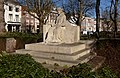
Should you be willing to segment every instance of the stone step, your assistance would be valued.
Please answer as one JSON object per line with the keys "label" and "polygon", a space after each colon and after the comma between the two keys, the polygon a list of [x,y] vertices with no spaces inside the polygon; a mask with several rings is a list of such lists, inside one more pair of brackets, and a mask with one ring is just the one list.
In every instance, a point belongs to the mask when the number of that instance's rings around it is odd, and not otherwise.
{"label": "stone step", "polygon": [[[101,67],[105,60],[105,58],[101,56],[95,56],[95,57],[88,61],[87,64],[88,64],[92,67],[92,71],[94,71]],[[63,66],[57,66],[49,64],[42,64],[44,67],[49,69],[50,70],[55,70],[59,72],[59,71],[67,68],[69,67]]]}
{"label": "stone step", "polygon": [[[98,56],[94,55],[93,58],[92,58],[86,63],[88,64],[92,67],[92,71],[94,71],[101,67],[105,60],[105,58],[101,56]],[[52,64],[42,63],[42,64],[44,67],[49,69],[50,70],[55,70],[59,72],[61,70],[62,70],[67,67],[68,69],[68,66],[56,66]],[[69,65],[69,66],[76,65],[78,64],[71,64],[73,65]],[[15,53],[9,53],[12,54],[17,54]]]}
{"label": "stone step", "polygon": [[91,65],[92,69],[92,71],[94,71],[101,67],[105,60],[105,57],[99,56],[95,56],[94,58],[89,61],[88,62],[87,64]]}
{"label": "stone step", "polygon": [[58,53],[42,52],[40,51],[35,51],[22,49],[20,50],[16,50],[16,53],[21,54],[26,54],[27,53],[33,56],[37,57],[50,58],[51,59],[52,58],[62,60],[75,60],[85,55],[90,53],[90,49],[84,49],[80,51],[70,54]]}
{"label": "stone step", "polygon": [[96,42],[95,40],[81,40],[79,41],[85,44],[86,44],[86,48],[90,48],[93,47]]}
{"label": "stone step", "polygon": [[52,65],[57,64],[61,66],[66,66],[67,64],[68,67],[79,64],[80,63],[84,63],[88,62],[88,61],[96,56],[96,54],[93,53],[89,54],[83,56],[78,59],[73,61],[69,60],[70,61],[66,60],[53,59],[40,57],[34,57],[33,55],[33,57],[36,61],[40,63],[44,63],[51,64]]}
{"label": "stone step", "polygon": [[80,43],[82,42],[76,42],[78,43],[68,44],[52,44],[54,43],[50,44],[40,43],[26,44],[25,47],[25,49],[28,50],[38,51],[47,52],[58,53],[71,54],[75,52],[77,52],[86,48],[86,44]]}

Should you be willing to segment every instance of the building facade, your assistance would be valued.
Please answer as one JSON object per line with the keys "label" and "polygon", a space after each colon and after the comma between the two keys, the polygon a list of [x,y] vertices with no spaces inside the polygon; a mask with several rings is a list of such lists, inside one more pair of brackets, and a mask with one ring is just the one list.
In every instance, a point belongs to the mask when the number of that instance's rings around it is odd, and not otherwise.
{"label": "building facade", "polygon": [[4,15],[5,23],[5,27],[6,31],[11,32],[20,32],[21,30],[21,7],[18,2],[17,2],[13,0],[6,0],[4,3]]}
{"label": "building facade", "polygon": [[87,34],[88,32],[92,32],[91,33],[96,31],[96,20],[94,18],[88,17],[84,17],[84,20],[82,21],[81,30],[83,33],[83,34]]}
{"label": "building facade", "polygon": [[[29,33],[35,33],[39,32],[39,21],[28,13],[26,9],[28,8],[26,6],[22,6],[22,31],[25,32],[29,32],[27,33],[31,32]],[[37,15],[35,13],[32,14]]]}

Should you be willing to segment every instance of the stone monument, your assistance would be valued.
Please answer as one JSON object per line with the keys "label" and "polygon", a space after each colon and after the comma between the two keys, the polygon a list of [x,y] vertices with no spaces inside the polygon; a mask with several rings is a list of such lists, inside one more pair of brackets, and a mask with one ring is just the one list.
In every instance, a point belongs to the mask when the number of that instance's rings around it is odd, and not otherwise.
{"label": "stone monument", "polygon": [[[79,36],[80,31],[79,30],[79,26],[72,26],[66,19],[66,17],[62,9],[58,9],[59,17],[58,15],[57,19],[55,23],[47,23],[47,24],[43,26],[44,42],[39,43],[27,44],[25,45],[25,49],[17,50],[16,49],[16,53],[23,54],[27,54],[25,53],[31,54],[36,61],[41,63],[45,63],[48,64],[53,65],[57,63],[58,65],[63,66],[67,65],[68,66],[77,65],[79,63],[84,63],[88,62],[96,56],[96,54],[92,52],[91,51],[89,44],[89,43],[84,42],[79,40],[80,34]],[[48,67],[49,69],[49,66]]]}

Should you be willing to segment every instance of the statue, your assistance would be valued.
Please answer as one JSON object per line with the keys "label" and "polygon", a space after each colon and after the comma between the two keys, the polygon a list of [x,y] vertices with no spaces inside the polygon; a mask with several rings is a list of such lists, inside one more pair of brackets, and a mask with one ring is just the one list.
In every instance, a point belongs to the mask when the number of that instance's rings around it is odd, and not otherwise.
{"label": "statue", "polygon": [[[66,17],[62,9],[60,8],[57,9],[58,11],[59,16],[58,16],[56,21],[55,24],[51,25],[51,26],[48,30],[47,35],[46,33],[46,38],[44,42],[47,43],[54,43],[52,42],[57,43],[65,43],[74,42],[74,41],[75,38],[73,38],[74,34],[73,36],[72,32],[76,32],[77,31],[73,29],[75,28],[66,20]],[[74,39],[69,38],[71,37]]]}
{"label": "statue", "polygon": [[51,42],[60,42],[58,43],[62,42],[65,28],[64,26],[66,26],[64,24],[66,20],[66,17],[62,9],[59,8],[58,10],[59,16],[57,18],[55,25],[51,25],[51,26],[48,31],[47,38],[45,41],[46,43]]}

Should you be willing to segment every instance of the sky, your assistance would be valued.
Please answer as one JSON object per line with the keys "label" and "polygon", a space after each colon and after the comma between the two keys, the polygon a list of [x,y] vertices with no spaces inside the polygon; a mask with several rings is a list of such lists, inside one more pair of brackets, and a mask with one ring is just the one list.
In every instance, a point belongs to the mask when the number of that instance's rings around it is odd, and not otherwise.
{"label": "sky", "polygon": [[[100,9],[101,11],[107,7],[110,6],[110,1],[112,0],[101,0]],[[61,7],[62,3],[62,1],[65,3],[67,3],[67,0],[52,0],[55,2],[57,1],[57,3],[56,3],[58,7]],[[92,17],[95,17],[96,16],[94,12],[94,16]],[[20,0],[19,0],[17,1],[22,1]]]}
{"label": "sky", "polygon": [[[101,7],[103,7],[103,8],[109,5],[110,5],[110,1],[112,0],[101,0]],[[60,1],[63,1],[61,0],[52,0],[55,1],[53,2],[58,1],[58,4],[56,5],[60,6]],[[67,1],[67,0],[63,0],[65,4]]]}
{"label": "sky", "polygon": [[[110,5],[110,1],[112,0],[101,0],[101,8],[105,8],[106,6]],[[67,0],[52,0],[55,2],[57,1],[57,6],[59,6],[60,7],[62,3],[61,1],[64,1],[62,2],[67,3]],[[22,0],[16,0],[19,1],[24,1]]]}
{"label": "sky", "polygon": [[99,7],[104,8],[110,6],[110,1],[112,0],[101,0],[101,6]]}
{"label": "sky", "polygon": [[[110,1],[112,0],[101,0],[101,3],[100,8],[104,8],[110,5]],[[56,3],[58,7],[60,7],[62,2],[60,1],[64,1],[65,4],[67,1],[68,0],[53,0],[54,2],[59,1]]]}

